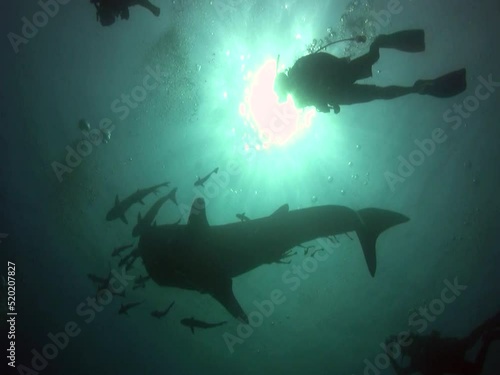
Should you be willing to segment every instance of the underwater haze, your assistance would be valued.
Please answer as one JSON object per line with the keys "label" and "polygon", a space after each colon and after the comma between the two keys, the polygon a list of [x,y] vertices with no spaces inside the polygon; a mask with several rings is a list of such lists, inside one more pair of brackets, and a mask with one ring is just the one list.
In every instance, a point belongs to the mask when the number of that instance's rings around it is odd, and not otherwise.
{"label": "underwater haze", "polygon": [[[139,5],[130,7],[130,17],[102,27],[90,0],[19,0],[1,3],[2,22],[0,152],[2,158],[0,192],[0,273],[3,283],[1,309],[2,374],[152,374],[197,375],[228,374],[397,375],[385,339],[399,333],[462,338],[500,311],[500,165],[500,51],[498,47],[500,8],[499,1],[431,0],[150,0],[162,10],[158,17]],[[343,106],[339,114],[318,112],[312,107],[297,111],[291,99],[280,105],[273,91],[273,78],[304,56],[334,41],[364,35],[367,42],[344,41],[325,48],[328,53],[353,59],[364,54],[378,35],[409,29],[425,29],[426,50],[416,54],[383,48],[366,84],[411,86],[417,79],[430,79],[466,67],[467,90],[448,99],[417,95]],[[259,223],[281,227],[280,240],[285,244],[302,230],[314,230],[329,220],[304,220],[297,226],[284,226],[290,216],[333,205],[343,207],[364,226],[363,208],[389,209],[410,219],[382,232],[376,243],[376,274],[372,278],[359,231],[347,224],[347,216],[332,215],[340,230],[294,245],[277,258],[266,258],[266,246],[272,251],[279,245],[261,230],[246,238],[231,237],[231,248],[219,249],[203,239],[204,229],[247,227]],[[258,266],[231,276],[234,295],[249,321],[236,319],[231,303],[223,304],[203,282],[205,275],[220,275],[219,265],[244,263],[242,259],[259,259]],[[146,236],[159,228],[187,228],[185,242],[167,238],[146,257]],[[500,341],[492,340],[480,375],[500,373]],[[170,271],[180,280],[192,269],[169,267],[176,260],[195,270],[183,288],[157,282]],[[170,193],[140,236],[131,235],[135,226],[161,198]],[[466,352],[466,358],[474,362],[486,335]],[[125,292],[109,292],[110,274]],[[176,246],[164,266],[161,250]],[[194,242],[202,250],[195,256],[187,244]],[[132,203],[121,213],[116,203]],[[395,358],[406,366],[409,359]]]}

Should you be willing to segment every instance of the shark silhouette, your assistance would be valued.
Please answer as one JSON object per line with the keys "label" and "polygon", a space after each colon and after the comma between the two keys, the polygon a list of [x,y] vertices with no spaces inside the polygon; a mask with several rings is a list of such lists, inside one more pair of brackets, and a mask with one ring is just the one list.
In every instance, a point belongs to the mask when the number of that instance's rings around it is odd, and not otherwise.
{"label": "shark silhouette", "polygon": [[156,185],[149,188],[139,189],[127,197],[120,201],[118,195],[115,196],[115,201],[113,206],[108,212],[106,216],[106,221],[111,221],[120,218],[124,224],[128,224],[128,221],[125,216],[126,211],[135,203],[140,203],[144,205],[143,199],[147,196],[152,193],[156,194],[158,189],[164,186],[168,187],[170,183],[166,182],[161,184]]}
{"label": "shark silhouette", "polygon": [[163,197],[159,198],[147,212],[143,218],[140,213],[138,213],[137,222],[136,226],[133,229],[132,235],[135,237],[139,236],[144,229],[152,225],[155,218],[163,204],[168,200],[172,200],[176,205],[177,203],[176,196],[177,188],[173,188],[168,194]]}
{"label": "shark silhouette", "polygon": [[174,287],[208,293],[219,302],[236,318],[248,322],[247,316],[234,295],[232,288],[232,278],[245,273],[262,265],[281,261],[289,250],[303,243],[317,238],[331,236],[352,231],[356,232],[361,245],[370,274],[374,277],[376,269],[376,242],[378,235],[390,227],[409,221],[408,217],[398,213],[382,209],[370,208],[355,211],[347,207],[330,205],[289,211],[288,205],[283,205],[270,216],[249,221],[216,226],[210,226],[207,221],[204,199],[198,198],[193,203],[187,225],[162,225],[150,228],[140,236],[139,249],[148,273],[158,285]]}

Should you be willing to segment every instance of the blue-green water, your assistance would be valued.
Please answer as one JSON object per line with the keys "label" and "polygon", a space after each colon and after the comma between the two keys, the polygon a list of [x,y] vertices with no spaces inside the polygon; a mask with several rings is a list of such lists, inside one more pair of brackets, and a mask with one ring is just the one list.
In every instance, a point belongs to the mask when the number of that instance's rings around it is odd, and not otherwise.
{"label": "blue-green water", "polygon": [[[381,343],[391,334],[411,330],[426,334],[438,329],[444,336],[462,337],[499,310],[499,225],[498,118],[500,69],[496,40],[500,10],[498,2],[434,1],[225,1],[154,0],[162,10],[158,19],[140,7],[131,7],[129,21],[120,20],[106,29],[96,22],[94,7],[85,1],[61,1],[57,10],[44,21],[40,4],[23,0],[2,5],[2,61],[0,154],[2,162],[0,233],[1,274],[7,279],[7,261],[15,262],[16,366],[25,365],[24,371],[6,366],[9,360],[2,357],[8,373],[23,373],[38,366],[40,374],[306,374],[393,374],[383,361]],[[268,216],[285,203],[293,209],[336,204],[353,208],[379,207],[404,213],[411,221],[384,232],[377,242],[378,269],[375,279],[369,275],[356,234],[340,235],[332,253],[313,264],[302,248],[296,248],[290,264],[264,265],[233,280],[233,290],[246,312],[254,312],[278,290],[281,302],[250,327],[244,327],[209,295],[147,283],[144,289],[127,288],[125,300],[116,296],[99,312],[87,302],[97,292],[87,273],[105,277],[110,268],[119,270],[117,259],[109,256],[115,247],[136,241],[131,234],[138,212],[144,213],[156,200],[153,194],[127,212],[128,223],[104,220],[115,199],[165,181],[177,188],[178,207],[167,201],[157,216],[158,224],[185,222],[192,202],[198,196],[206,198],[208,223],[216,226],[238,221],[235,215],[242,212],[252,219]],[[416,79],[435,77],[466,66],[468,89],[457,97],[442,99],[413,95],[398,99],[343,107],[339,114],[315,114],[311,125],[285,145],[254,151],[259,139],[239,113],[249,82],[246,76],[280,54],[280,63],[290,67],[316,39],[348,37],[361,31],[368,36],[411,28],[425,28],[427,49],[418,55],[384,50],[367,83],[412,85]],[[110,142],[85,143],[77,122],[84,117],[93,129],[110,129]],[[228,321],[224,326],[192,333],[179,320],[193,316],[208,322]],[[482,374],[498,374],[500,346],[497,342],[491,346]],[[361,46],[345,44],[328,49],[333,54],[355,56],[367,51]],[[74,334],[55,352],[50,352],[51,336],[66,330]],[[220,170],[203,189],[192,184],[218,166]],[[172,301],[176,303],[165,319],[151,318],[150,311],[167,308]],[[122,303],[143,302],[126,316],[116,314]],[[309,271],[293,285],[287,277],[299,266]],[[462,285],[451,298],[442,298],[451,283]],[[146,274],[139,260],[129,273],[135,277]],[[42,25],[35,30],[23,29],[24,18]],[[68,150],[76,150],[85,156],[68,160]],[[3,328],[1,341],[11,345]]]}

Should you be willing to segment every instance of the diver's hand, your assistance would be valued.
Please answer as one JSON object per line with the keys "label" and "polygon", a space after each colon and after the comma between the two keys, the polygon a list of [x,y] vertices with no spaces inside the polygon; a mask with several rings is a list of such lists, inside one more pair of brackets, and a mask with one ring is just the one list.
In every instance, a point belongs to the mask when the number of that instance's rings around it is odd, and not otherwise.
{"label": "diver's hand", "polygon": [[340,106],[336,104],[330,104],[330,108],[332,108],[333,109],[335,114],[338,114],[340,111]]}

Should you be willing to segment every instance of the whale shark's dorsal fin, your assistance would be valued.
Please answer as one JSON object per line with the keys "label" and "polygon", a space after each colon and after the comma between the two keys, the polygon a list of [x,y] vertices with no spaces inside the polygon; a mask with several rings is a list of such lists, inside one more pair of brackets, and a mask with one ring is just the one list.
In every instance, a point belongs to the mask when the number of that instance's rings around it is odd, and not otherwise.
{"label": "whale shark's dorsal fin", "polygon": [[209,227],[208,221],[206,216],[205,203],[204,198],[197,198],[193,203],[191,209],[188,221],[188,227],[193,228],[200,229]]}
{"label": "whale shark's dorsal fin", "polygon": [[285,214],[289,212],[289,206],[288,204],[284,204],[275,211],[271,216],[274,216],[281,215]]}
{"label": "whale shark's dorsal fin", "polygon": [[118,206],[119,204],[119,199],[117,194],[115,197],[115,206]]}

